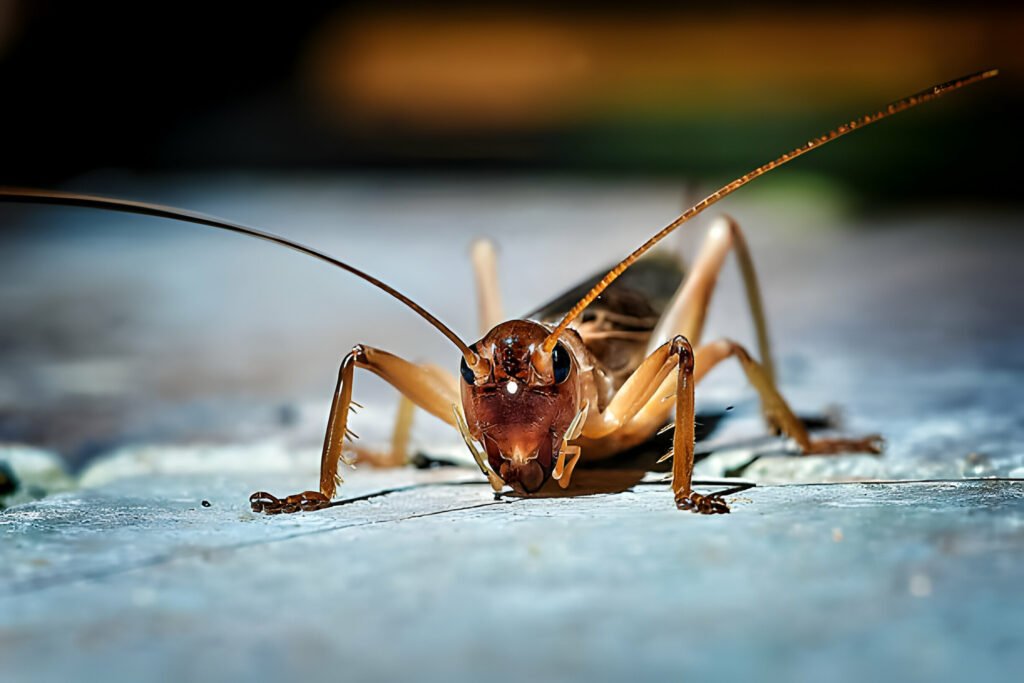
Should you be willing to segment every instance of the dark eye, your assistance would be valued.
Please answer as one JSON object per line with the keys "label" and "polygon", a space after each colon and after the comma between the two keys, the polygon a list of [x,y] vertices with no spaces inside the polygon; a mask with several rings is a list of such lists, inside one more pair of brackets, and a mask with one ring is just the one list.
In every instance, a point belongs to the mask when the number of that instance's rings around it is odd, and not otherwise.
{"label": "dark eye", "polygon": [[465,357],[463,357],[460,366],[460,372],[463,379],[467,384],[471,385],[475,384],[475,375],[472,369],[467,364]]}
{"label": "dark eye", "polygon": [[568,378],[571,367],[571,361],[569,353],[565,347],[559,342],[555,347],[552,353],[552,365],[555,384],[559,384],[563,382]]}

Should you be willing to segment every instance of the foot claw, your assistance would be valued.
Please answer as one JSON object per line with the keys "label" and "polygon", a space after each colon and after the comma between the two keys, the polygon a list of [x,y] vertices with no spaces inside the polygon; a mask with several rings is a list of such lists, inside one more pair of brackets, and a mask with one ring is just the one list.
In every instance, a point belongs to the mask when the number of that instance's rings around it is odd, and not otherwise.
{"label": "foot claw", "polygon": [[260,491],[252,494],[250,498],[250,505],[253,512],[260,512],[270,515],[283,513],[288,514],[303,511],[313,511],[323,509],[330,506],[330,499],[317,491],[307,491],[280,499],[267,492]]}
{"label": "foot claw", "polygon": [[692,492],[688,495],[676,497],[676,505],[679,510],[688,510],[700,514],[728,514],[730,509],[726,501],[717,494],[710,494],[706,495]]}

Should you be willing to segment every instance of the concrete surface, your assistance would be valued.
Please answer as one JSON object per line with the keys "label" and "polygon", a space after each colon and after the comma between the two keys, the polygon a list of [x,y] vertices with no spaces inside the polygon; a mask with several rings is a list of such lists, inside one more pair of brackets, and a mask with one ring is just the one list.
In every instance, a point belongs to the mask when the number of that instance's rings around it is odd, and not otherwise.
{"label": "concrete surface", "polygon": [[496,502],[484,484],[440,486],[438,473],[360,472],[349,479],[348,496],[417,481],[425,485],[315,513],[284,517],[261,517],[246,510],[245,496],[262,481],[207,476],[125,480],[16,507],[0,515],[0,656],[6,681],[274,680],[740,680],[1008,680],[1024,663],[1024,611],[1020,610],[1021,559],[1024,548],[1024,483],[999,481],[892,485],[847,484],[756,488],[735,498],[733,515],[710,518],[677,512],[664,484],[639,485],[631,493]]}

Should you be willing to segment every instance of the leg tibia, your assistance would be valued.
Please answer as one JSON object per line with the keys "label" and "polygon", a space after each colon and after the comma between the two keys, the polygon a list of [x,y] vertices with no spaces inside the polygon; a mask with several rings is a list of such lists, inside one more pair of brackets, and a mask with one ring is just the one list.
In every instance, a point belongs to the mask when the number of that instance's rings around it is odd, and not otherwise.
{"label": "leg tibia", "polygon": [[838,438],[812,439],[803,423],[796,416],[777,388],[772,378],[759,363],[754,360],[744,347],[728,339],[723,339],[699,347],[696,351],[696,376],[698,380],[719,363],[729,357],[735,357],[739,362],[748,380],[759,395],[766,420],[772,429],[793,439],[804,454],[833,454],[853,452],[881,453],[881,439],[876,435],[863,438]]}
{"label": "leg tibia", "polygon": [[471,248],[471,258],[475,277],[478,300],[478,311],[481,334],[485,334],[495,326],[504,320],[497,274],[497,258],[494,244],[489,240],[481,239],[474,242]]}
{"label": "leg tibia", "polygon": [[[455,381],[437,368],[413,364],[385,351],[363,346],[355,346],[342,362],[340,366],[322,451],[320,473],[320,490],[288,497],[283,500],[262,492],[252,495],[251,502],[254,510],[268,512],[290,512],[327,506],[342,481],[337,469],[343,458],[346,441],[354,436],[348,426],[352,403],[354,372],[357,366],[368,370],[381,377],[399,391],[405,399],[450,424],[455,424],[452,406],[460,402]],[[404,451],[408,436],[408,423],[403,427],[403,414],[406,422],[411,422],[411,407],[400,415],[394,440]]]}
{"label": "leg tibia", "polygon": [[770,380],[774,376],[770,344],[759,284],[751,255],[742,231],[739,226],[730,216],[720,216],[712,225],[684,283],[673,298],[649,341],[649,352],[675,335],[683,335],[694,344],[700,345],[707,313],[719,274],[730,251],[734,252],[740,271],[758,342],[761,362]]}

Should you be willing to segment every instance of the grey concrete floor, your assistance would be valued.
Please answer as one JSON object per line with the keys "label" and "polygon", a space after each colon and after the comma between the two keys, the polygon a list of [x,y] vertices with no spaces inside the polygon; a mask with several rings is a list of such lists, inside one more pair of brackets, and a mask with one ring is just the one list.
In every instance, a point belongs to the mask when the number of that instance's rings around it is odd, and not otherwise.
{"label": "grey concrete floor", "polygon": [[352,680],[672,680],[696,678],[778,680],[961,680],[967,676],[1006,680],[1024,664],[1024,616],[1020,601],[1020,561],[1024,547],[1024,484],[1000,482],[882,485],[856,484],[758,487],[735,499],[733,515],[711,518],[678,513],[664,484],[639,485],[628,493],[496,502],[484,484],[441,486],[437,475],[362,473],[351,478],[349,496],[426,478],[430,484],[316,513],[286,517],[261,517],[245,510],[244,497],[257,482],[214,476],[129,480],[20,506],[0,515],[0,648],[6,681],[331,679]]}
{"label": "grey concrete floor", "polygon": [[[81,476],[73,489],[0,511],[0,677],[4,680],[221,680],[313,677],[370,680],[575,679],[953,680],[1012,676],[1024,664],[1021,560],[1024,541],[1024,435],[1024,302],[1020,293],[1020,216],[943,209],[847,219],[839,204],[792,192],[739,198],[726,206],[747,228],[762,278],[784,391],[802,413],[841,407],[845,432],[882,432],[889,442],[884,458],[759,458],[743,474],[765,485],[735,497],[731,516],[707,518],[677,512],[659,475],[637,475],[613,493],[588,494],[605,472],[583,472],[570,497],[496,501],[471,469],[355,471],[342,495],[381,494],[314,514],[267,518],[250,513],[245,499],[256,488],[286,493],[313,486],[320,436],[338,359],[356,341],[451,365],[447,343],[387,300],[340,274],[237,238],[50,209],[3,213],[8,229],[0,256],[0,426],[4,438],[56,449]],[[421,300],[468,337],[476,330],[465,249],[474,234],[498,238],[507,308],[522,312],[624,253],[681,209],[676,187],[569,182],[300,180],[183,180],[139,185],[102,177],[83,181],[84,189],[131,194],[266,226],[345,256]],[[709,444],[699,474],[714,478],[784,444],[764,440],[752,397],[735,368],[722,368],[697,389],[704,410],[735,406]],[[395,395],[370,378],[359,378],[360,432],[370,445],[385,440]],[[735,273],[722,275],[707,336],[751,337]],[[420,451],[456,455],[458,437],[421,416],[414,439]],[[863,483],[865,479],[956,479],[999,478],[933,483]],[[678,242],[692,255],[699,228]]]}

